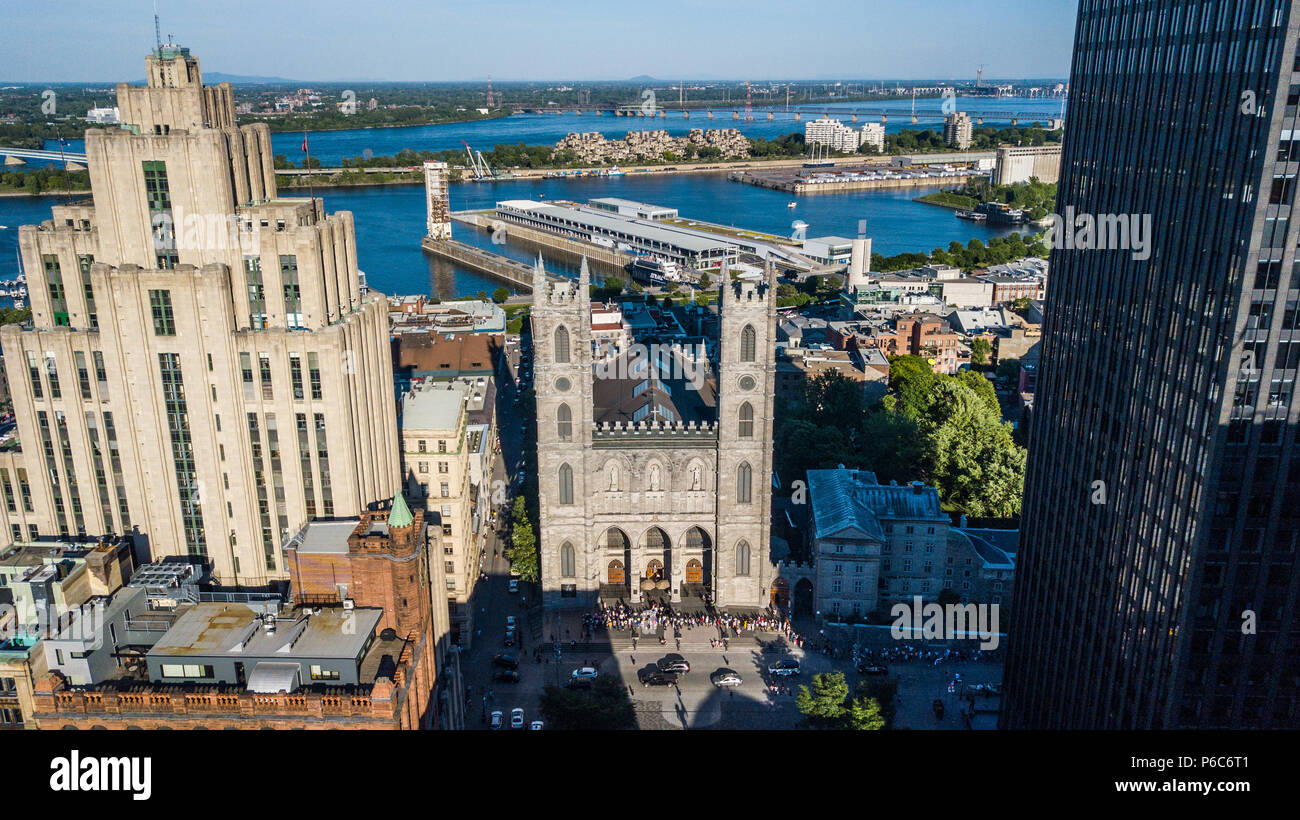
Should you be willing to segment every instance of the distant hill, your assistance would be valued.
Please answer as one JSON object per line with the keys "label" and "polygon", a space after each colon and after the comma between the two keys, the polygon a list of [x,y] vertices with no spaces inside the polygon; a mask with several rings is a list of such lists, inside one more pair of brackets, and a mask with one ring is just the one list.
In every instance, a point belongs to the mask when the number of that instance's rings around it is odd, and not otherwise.
{"label": "distant hill", "polygon": [[293,83],[297,81],[279,77],[251,76],[247,75],[229,74],[218,72],[208,72],[204,71],[203,78],[205,82],[212,83],[229,82],[233,84],[280,84]]}

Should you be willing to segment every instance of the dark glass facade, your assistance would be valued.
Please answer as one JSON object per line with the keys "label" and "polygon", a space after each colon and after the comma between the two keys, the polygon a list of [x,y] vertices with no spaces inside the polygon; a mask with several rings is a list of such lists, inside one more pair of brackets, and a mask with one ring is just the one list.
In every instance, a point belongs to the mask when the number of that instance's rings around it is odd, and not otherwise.
{"label": "dark glass facade", "polygon": [[1080,0],[1058,213],[1151,215],[1150,258],[1126,249],[1054,249],[1030,446],[1014,624],[1010,628],[1002,721],[1005,728],[1275,728],[1300,726],[1300,576],[1296,563],[1300,515],[1300,463],[1294,458],[1297,409],[1293,391],[1300,348],[1297,312],[1300,289],[1295,208],[1300,91],[1296,14],[1286,0]]}

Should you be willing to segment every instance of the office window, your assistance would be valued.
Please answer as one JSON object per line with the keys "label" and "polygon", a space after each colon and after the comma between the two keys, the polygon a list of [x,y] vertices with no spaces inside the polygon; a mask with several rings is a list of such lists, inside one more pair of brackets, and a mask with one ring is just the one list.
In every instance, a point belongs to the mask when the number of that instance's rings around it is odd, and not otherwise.
{"label": "office window", "polygon": [[170,291],[166,290],[149,290],[149,297],[155,335],[162,336],[175,336],[175,326]]}

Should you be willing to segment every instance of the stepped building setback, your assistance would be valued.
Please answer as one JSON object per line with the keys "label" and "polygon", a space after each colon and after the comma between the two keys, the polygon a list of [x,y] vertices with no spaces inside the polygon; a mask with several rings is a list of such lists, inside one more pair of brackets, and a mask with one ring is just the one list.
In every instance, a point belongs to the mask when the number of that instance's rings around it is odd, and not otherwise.
{"label": "stepped building setback", "polygon": [[185,49],[168,43],[146,57],[147,86],[116,88],[122,127],[86,131],[92,200],[54,207],[51,220],[18,230],[22,264],[31,282],[31,326],[7,325],[0,332],[22,448],[0,453],[0,522],[11,537],[134,535],[155,559],[175,555],[201,556],[211,562],[215,580],[234,585],[263,585],[286,577],[281,541],[311,519],[359,509],[392,496],[398,485],[398,446],[386,299],[368,289],[359,268],[351,213],[324,214],[321,201],[278,196],[269,129],[263,124],[237,126],[231,84],[203,85],[198,61]]}

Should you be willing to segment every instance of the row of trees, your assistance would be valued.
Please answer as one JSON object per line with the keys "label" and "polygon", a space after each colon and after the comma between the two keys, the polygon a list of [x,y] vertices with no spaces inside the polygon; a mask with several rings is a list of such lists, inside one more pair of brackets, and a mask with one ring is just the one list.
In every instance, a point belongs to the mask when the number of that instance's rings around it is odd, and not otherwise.
{"label": "row of trees", "polygon": [[832,369],[809,379],[799,400],[779,402],[774,450],[778,472],[787,482],[805,478],[809,469],[830,469],[842,464],[850,468],[872,470],[883,483],[921,480],[937,487],[944,508],[976,517],[1013,517],[1019,515],[1023,487],[1026,451],[1013,440],[1011,424],[1003,423],[994,386],[980,373],[967,370],[951,376],[934,373],[926,360],[913,356],[891,358],[890,393],[874,406],[866,407],[861,384]]}
{"label": "row of trees", "polygon": [[964,245],[957,241],[951,242],[947,249],[936,248],[929,253],[903,253],[887,257],[880,254],[872,254],[872,271],[887,272],[913,269],[928,264],[946,264],[968,270],[1003,264],[1031,256],[1046,258],[1050,250],[1044,242],[1042,235],[1026,237],[1017,232],[1007,236],[993,237],[986,242],[975,237]]}
{"label": "row of trees", "polygon": [[34,195],[56,190],[88,190],[90,186],[88,170],[65,172],[62,168],[54,166],[46,166],[30,170],[0,172],[0,190],[12,192],[22,192]]}
{"label": "row of trees", "polygon": [[[970,150],[990,150],[1000,145],[1024,145],[1037,146],[1061,142],[1063,130],[1048,131],[1035,124],[1028,127],[1016,127],[1006,128],[982,127],[973,129]],[[885,135],[885,154],[898,154],[935,152],[952,150],[945,140],[941,131],[933,129],[903,129],[896,133]],[[879,153],[874,146],[865,144],[858,150],[866,155]]]}

